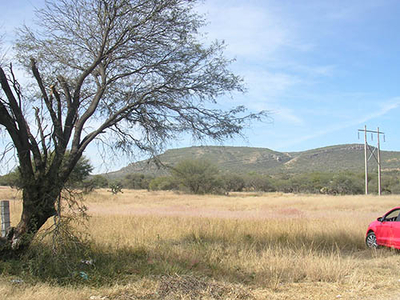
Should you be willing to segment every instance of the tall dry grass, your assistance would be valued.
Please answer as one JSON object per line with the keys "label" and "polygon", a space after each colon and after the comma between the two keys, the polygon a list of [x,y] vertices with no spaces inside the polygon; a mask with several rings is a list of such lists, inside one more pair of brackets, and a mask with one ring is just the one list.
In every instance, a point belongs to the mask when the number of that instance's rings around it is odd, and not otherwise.
{"label": "tall dry grass", "polygon": [[[212,196],[181,195],[170,192],[125,191],[124,194],[112,195],[103,190],[87,196],[86,203],[90,217],[87,227],[92,239],[91,247],[84,259],[93,259],[94,266],[78,266],[73,280],[68,277],[56,282],[43,277],[35,264],[35,274],[13,273],[3,265],[0,289],[8,299],[38,299],[48,292],[46,298],[56,299],[49,289],[56,288],[58,296],[64,292],[76,299],[87,299],[98,296],[110,299],[229,299],[372,299],[376,294],[398,296],[393,290],[400,282],[400,260],[397,252],[384,249],[373,251],[365,249],[364,236],[368,223],[392,207],[399,204],[400,197],[394,196],[333,196],[239,193],[228,196]],[[20,211],[20,200],[13,190],[0,190],[2,197],[14,198],[11,208],[14,216]],[[11,281],[16,277],[23,277],[24,283],[17,285]],[[82,270],[89,276],[86,280],[76,275]],[[42,252],[36,252],[40,258]],[[13,216],[13,222],[18,218]]]}

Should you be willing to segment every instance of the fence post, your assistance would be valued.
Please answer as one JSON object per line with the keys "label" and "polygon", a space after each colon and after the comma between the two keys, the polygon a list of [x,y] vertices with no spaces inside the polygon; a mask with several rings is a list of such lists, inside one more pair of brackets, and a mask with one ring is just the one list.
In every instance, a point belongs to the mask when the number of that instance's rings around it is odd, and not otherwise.
{"label": "fence post", "polygon": [[8,200],[5,200],[1,201],[1,231],[2,237],[5,237],[7,231],[10,226],[10,213],[9,202]]}

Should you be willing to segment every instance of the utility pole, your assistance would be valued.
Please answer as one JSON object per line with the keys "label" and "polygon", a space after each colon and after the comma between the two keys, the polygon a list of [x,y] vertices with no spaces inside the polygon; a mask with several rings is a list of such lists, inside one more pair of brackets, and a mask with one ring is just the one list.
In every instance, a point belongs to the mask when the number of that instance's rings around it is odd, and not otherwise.
{"label": "utility pole", "polygon": [[378,150],[377,155],[378,173],[378,194],[380,197],[381,193],[381,166],[380,149],[380,136],[379,127],[377,127],[377,148]]}
{"label": "utility pole", "polygon": [[[383,132],[380,132],[379,128],[378,126],[377,131],[369,130],[367,130],[367,126],[365,124],[364,129],[359,129],[358,132],[364,132],[364,152],[365,174],[365,193],[367,196],[368,192],[368,162],[373,156],[376,161],[378,166],[378,194],[380,197],[381,193],[381,168],[380,145],[380,136],[381,134],[385,137]],[[373,137],[375,133],[377,136],[377,148],[372,147],[368,144],[367,133],[371,133],[371,140],[373,140]],[[370,154],[369,158],[368,156],[368,149],[370,153]],[[377,151],[376,156],[375,153],[376,149]]]}
{"label": "utility pole", "polygon": [[367,128],[365,124],[364,131],[364,141],[365,141],[364,145],[364,149],[365,167],[365,194],[368,195],[368,166],[367,149],[368,145],[367,140]]}

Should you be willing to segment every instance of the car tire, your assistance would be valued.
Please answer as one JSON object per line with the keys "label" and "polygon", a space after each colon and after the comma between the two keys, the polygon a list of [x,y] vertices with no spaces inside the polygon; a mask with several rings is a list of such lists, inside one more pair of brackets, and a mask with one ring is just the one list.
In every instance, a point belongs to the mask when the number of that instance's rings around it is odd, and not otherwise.
{"label": "car tire", "polygon": [[379,248],[379,244],[378,246],[375,233],[371,231],[371,232],[368,233],[366,239],[366,246],[371,249],[375,249]]}

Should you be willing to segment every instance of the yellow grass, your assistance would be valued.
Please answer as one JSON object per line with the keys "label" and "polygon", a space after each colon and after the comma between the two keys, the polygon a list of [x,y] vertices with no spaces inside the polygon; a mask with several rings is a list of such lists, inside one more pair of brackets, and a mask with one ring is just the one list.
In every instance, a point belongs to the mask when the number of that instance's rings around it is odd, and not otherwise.
{"label": "yellow grass", "polygon": [[[115,261],[107,266],[117,275],[109,283],[94,287],[90,285],[76,286],[61,286],[44,282],[31,282],[15,283],[15,277],[8,274],[0,277],[0,299],[110,299],[373,299],[377,297],[400,298],[400,258],[398,252],[387,249],[367,250],[363,244],[367,224],[391,208],[400,205],[400,196],[334,196],[240,193],[223,196],[206,195],[202,196],[178,194],[171,192],[124,191],[123,194],[113,195],[101,189],[86,197],[90,219],[87,227],[97,249]],[[0,199],[11,199],[12,224],[16,224],[21,208],[18,192],[8,189],[0,189]]]}

